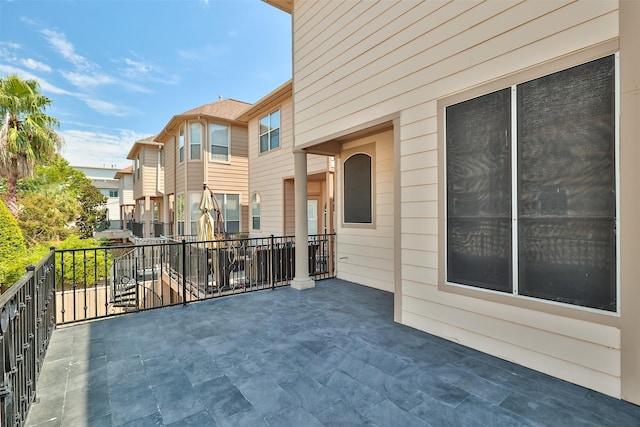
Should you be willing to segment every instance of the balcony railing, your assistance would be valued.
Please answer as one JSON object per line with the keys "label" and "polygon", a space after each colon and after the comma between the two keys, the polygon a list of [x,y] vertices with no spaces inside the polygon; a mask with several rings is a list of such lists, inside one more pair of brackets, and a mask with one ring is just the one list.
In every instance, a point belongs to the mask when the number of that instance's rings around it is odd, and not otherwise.
{"label": "balcony railing", "polygon": [[25,275],[7,291],[0,296],[0,373],[0,426],[21,426],[25,421],[30,405],[35,399],[37,381],[53,329],[55,328],[55,255],[52,251],[35,266],[29,266]]}
{"label": "balcony railing", "polygon": [[[36,383],[51,335],[56,325],[96,319],[133,312],[264,289],[271,289],[289,284],[295,274],[295,252],[293,237],[241,238],[203,242],[193,241],[188,236],[179,241],[164,238],[155,243],[131,246],[118,246],[52,251],[35,266],[28,267],[25,275],[0,298],[0,426],[20,426],[24,424],[30,406],[36,395]],[[309,276],[318,279],[334,277],[335,234],[309,236]]]}
{"label": "balcony railing", "polygon": [[[155,308],[288,285],[295,275],[295,253],[293,237],[243,238],[227,239],[206,242],[194,241],[192,236],[181,236],[181,240],[165,239],[150,243],[132,246],[115,246],[85,249],[75,249],[56,251],[57,323],[62,324],[112,316],[130,312]],[[308,265],[310,277],[318,279],[334,277],[335,234],[310,236]]]}

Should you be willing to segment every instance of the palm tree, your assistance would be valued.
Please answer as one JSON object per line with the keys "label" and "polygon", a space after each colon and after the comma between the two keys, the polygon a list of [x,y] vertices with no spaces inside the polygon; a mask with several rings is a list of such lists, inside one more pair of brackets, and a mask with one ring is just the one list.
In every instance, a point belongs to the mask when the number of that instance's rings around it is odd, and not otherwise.
{"label": "palm tree", "polygon": [[45,164],[50,161],[62,146],[62,139],[54,130],[58,125],[58,120],[47,115],[43,112],[53,101],[39,92],[39,83],[34,80],[23,80],[16,75],[9,75],[5,78],[0,80],[0,115],[3,119],[2,128],[0,132],[0,177],[7,178],[7,189],[5,197],[6,205],[13,216],[17,218],[18,214],[17,191],[17,180],[32,176],[35,164]]}

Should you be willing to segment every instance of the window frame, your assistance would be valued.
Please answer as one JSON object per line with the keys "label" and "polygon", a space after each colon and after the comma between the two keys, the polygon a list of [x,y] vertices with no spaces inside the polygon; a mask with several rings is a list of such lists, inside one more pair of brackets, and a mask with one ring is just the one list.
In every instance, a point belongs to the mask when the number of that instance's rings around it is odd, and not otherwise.
{"label": "window frame", "polygon": [[[340,205],[341,224],[343,228],[357,228],[376,229],[376,219],[377,215],[376,196],[376,142],[368,142],[364,144],[341,151],[339,164],[340,174],[340,183],[339,190],[341,193]],[[345,196],[344,167],[347,160],[357,154],[364,154],[370,157],[371,163],[370,178],[371,176],[371,222],[367,223],[345,222]]]}
{"label": "window frame", "polygon": [[[563,316],[612,325],[616,325],[620,314],[620,229],[619,225],[620,209],[620,172],[619,168],[620,134],[619,120],[620,106],[619,76],[620,70],[618,47],[616,40],[599,46],[581,51],[473,88],[437,101],[438,121],[438,173],[440,185],[438,186],[439,204],[439,262],[438,289],[443,291]],[[615,202],[615,231],[613,237],[615,241],[615,265],[611,267],[615,270],[616,310],[611,311],[523,295],[490,290],[446,281],[447,264],[447,203],[446,156],[446,108],[453,105],[507,88],[512,88],[518,85],[605,57],[610,55],[615,55],[615,94],[614,165],[616,197]],[[517,252],[511,265],[518,267]],[[517,184],[517,176],[512,180],[512,186]],[[518,240],[517,229],[511,232]],[[517,121],[517,117],[512,117],[512,124]],[[512,218],[519,214],[515,211]],[[518,197],[517,193],[511,197]],[[517,284],[512,288],[517,289]]]}
{"label": "window frame", "polygon": [[176,222],[177,226],[176,229],[177,235],[185,235],[186,208],[185,201],[185,193],[178,193],[176,196],[175,208]]}
{"label": "window frame", "polygon": [[242,233],[242,208],[241,201],[242,203],[242,198],[240,193],[214,193],[222,211],[222,215],[224,220],[224,229],[226,234],[232,233],[228,229],[228,225],[230,221],[228,218],[227,200],[228,196],[237,196],[238,210],[238,219],[232,221],[238,223],[238,231],[233,233]]}
{"label": "window frame", "polygon": [[[209,125],[209,160],[213,162],[222,163],[230,163],[231,145],[231,126],[218,123],[210,122]],[[213,132],[215,127],[222,127],[226,128],[227,132],[227,136],[226,147],[218,144],[214,144]],[[227,152],[226,155],[226,159],[223,160],[214,158],[214,153],[213,146],[218,147],[225,147]]]}
{"label": "window frame", "polygon": [[[282,134],[281,130],[282,118],[281,109],[279,108],[266,115],[259,118],[258,123],[258,134],[259,154],[261,154],[272,151],[278,149],[282,146]],[[278,145],[273,146],[272,139],[273,139],[272,134],[277,130],[278,132]],[[278,124],[277,128],[272,126],[272,116],[278,113]],[[262,131],[262,123],[265,119],[269,122],[267,128],[265,132]],[[263,135],[267,137],[267,147],[263,150],[262,143],[262,139]]]}
{"label": "window frame", "polygon": [[[250,208],[251,223],[250,221],[251,230],[257,231],[261,231],[261,197],[258,192],[254,192],[251,197]],[[257,214],[254,213],[254,207],[257,206]],[[258,223],[258,227],[255,227],[255,222],[257,218]]]}
{"label": "window frame", "polygon": [[177,146],[178,152],[178,163],[180,164],[184,163],[185,159],[185,142],[184,129],[184,125],[181,125],[178,132],[178,142]]}
{"label": "window frame", "polygon": [[[202,129],[203,127],[201,123],[197,121],[192,121],[194,122],[189,122],[189,161],[202,161],[202,148],[203,134]],[[198,129],[199,141],[194,141],[194,136],[197,132],[194,132],[194,128]],[[197,156],[194,155],[197,153]]]}

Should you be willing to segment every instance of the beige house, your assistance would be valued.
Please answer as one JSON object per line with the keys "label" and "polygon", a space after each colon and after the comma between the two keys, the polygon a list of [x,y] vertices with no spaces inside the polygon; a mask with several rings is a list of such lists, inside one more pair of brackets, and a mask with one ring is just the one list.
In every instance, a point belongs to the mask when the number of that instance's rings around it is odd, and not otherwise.
{"label": "beige house", "polygon": [[135,203],[133,218],[135,228],[133,231],[135,236],[147,238],[155,235],[154,224],[168,222],[168,216],[164,214],[164,173],[163,144],[158,142],[151,136],[134,143],[128,154],[127,158],[133,161],[132,175],[133,181],[133,196]]}
{"label": "beige house", "polygon": [[[381,2],[264,0],[293,15],[293,129],[296,200],[305,201],[308,156],[312,154],[336,155],[337,277],[394,292],[396,321],[624,400],[640,404],[640,242],[638,182],[640,119],[640,2],[630,0],[550,1],[385,1]],[[296,243],[306,240],[306,203],[296,203]],[[303,263],[296,263],[295,288],[313,287]],[[306,251],[306,245],[296,244],[296,251]]]}
{"label": "beige house", "polygon": [[114,177],[118,182],[119,212],[119,218],[121,218],[121,229],[127,229],[127,221],[133,218],[133,214],[135,206],[135,200],[133,196],[133,166],[131,165],[117,171]]}
{"label": "beige house", "polygon": [[[251,237],[260,237],[293,235],[295,231],[294,210],[294,179],[292,111],[292,84],[290,80],[260,100],[239,116],[238,120],[247,122],[249,143],[248,149],[250,166],[249,173],[250,211],[249,231]],[[333,158],[311,154],[308,158],[307,177],[307,191],[308,235],[333,233]]]}
{"label": "beige house", "polygon": [[214,192],[220,204],[225,222],[225,231],[231,234],[248,231],[248,163],[247,124],[236,119],[239,114],[251,105],[231,99],[221,100],[173,116],[154,140],[162,144],[164,156],[164,191],[160,218],[172,218],[174,235],[196,235],[196,220],[201,212],[199,208],[204,183]]}

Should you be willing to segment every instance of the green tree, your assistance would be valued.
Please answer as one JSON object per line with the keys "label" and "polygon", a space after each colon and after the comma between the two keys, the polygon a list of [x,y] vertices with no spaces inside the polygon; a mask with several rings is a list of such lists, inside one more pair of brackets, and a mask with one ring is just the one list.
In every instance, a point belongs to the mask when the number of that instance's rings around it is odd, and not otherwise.
{"label": "green tree", "polygon": [[32,80],[23,80],[16,75],[9,75],[5,78],[0,79],[0,118],[2,125],[0,132],[0,176],[7,178],[7,185],[5,197],[6,205],[14,218],[18,218],[17,184],[20,179],[32,176],[35,165],[49,163],[62,144],[62,139],[54,130],[58,125],[58,120],[45,114],[44,110],[51,105],[52,100],[40,93],[38,81]]}
{"label": "green tree", "polygon": [[73,233],[85,238],[92,237],[94,226],[106,217],[106,199],[85,174],[71,167],[67,161],[57,154],[53,161],[45,166],[40,165],[35,168],[33,177],[19,181],[18,189],[21,205],[18,221],[29,246],[44,242],[49,242],[53,243],[65,239]]}
{"label": "green tree", "polygon": [[4,203],[0,201],[0,293],[2,292],[22,276],[25,272],[24,268],[16,268],[16,260],[26,254],[26,246],[20,228]]}
{"label": "green tree", "polygon": [[81,237],[86,239],[93,237],[93,231],[98,223],[106,219],[106,207],[107,197],[102,194],[97,188],[90,183],[80,186],[79,202],[81,207],[81,214],[78,218],[76,224]]}

